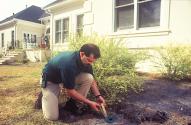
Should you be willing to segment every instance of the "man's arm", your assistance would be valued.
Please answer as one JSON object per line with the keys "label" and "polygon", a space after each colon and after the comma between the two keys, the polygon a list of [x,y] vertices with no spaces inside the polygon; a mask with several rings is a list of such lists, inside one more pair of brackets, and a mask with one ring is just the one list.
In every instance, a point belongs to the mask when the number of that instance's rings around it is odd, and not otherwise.
{"label": "man's arm", "polygon": [[67,89],[67,92],[69,96],[80,101],[85,103],[88,104],[90,103],[90,100],[86,98],[79,93],[74,89]]}
{"label": "man's arm", "polygon": [[91,88],[95,96],[100,95],[100,94],[96,81],[94,80],[91,86]]}
{"label": "man's arm", "polygon": [[99,90],[98,87],[98,86],[95,80],[94,80],[92,85],[91,88],[93,92],[96,97],[98,103],[104,103],[102,104],[106,105],[105,100],[101,95]]}
{"label": "man's arm", "polygon": [[101,106],[99,104],[86,98],[79,93],[74,89],[67,89],[67,92],[69,96],[73,98],[78,100],[87,104],[93,109],[97,111],[99,111],[99,109],[97,109]]}

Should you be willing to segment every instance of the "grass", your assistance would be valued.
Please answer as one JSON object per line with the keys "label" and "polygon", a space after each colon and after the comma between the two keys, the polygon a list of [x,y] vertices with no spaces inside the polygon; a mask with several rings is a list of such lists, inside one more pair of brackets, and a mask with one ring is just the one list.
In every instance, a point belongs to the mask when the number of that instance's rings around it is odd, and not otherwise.
{"label": "grass", "polygon": [[43,119],[42,110],[35,110],[34,107],[34,103],[38,92],[40,91],[39,80],[42,68],[44,64],[40,63],[31,63],[29,64],[12,66],[12,65],[7,66],[5,65],[0,66],[0,119],[0,124],[3,125],[44,125],[44,124],[48,125],[52,125],[65,124],[62,122],[58,122],[60,121],[54,122]]}

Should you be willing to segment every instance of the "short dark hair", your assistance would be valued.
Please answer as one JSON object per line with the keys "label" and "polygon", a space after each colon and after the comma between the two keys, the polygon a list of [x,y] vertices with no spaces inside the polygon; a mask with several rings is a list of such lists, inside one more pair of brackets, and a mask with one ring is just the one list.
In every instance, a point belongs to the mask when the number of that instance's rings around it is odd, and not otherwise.
{"label": "short dark hair", "polygon": [[89,58],[90,54],[93,54],[96,59],[99,58],[100,58],[101,54],[100,56],[100,50],[98,46],[97,45],[90,43],[86,43],[88,44],[85,44],[81,47],[80,52],[84,52],[86,56],[88,56]]}

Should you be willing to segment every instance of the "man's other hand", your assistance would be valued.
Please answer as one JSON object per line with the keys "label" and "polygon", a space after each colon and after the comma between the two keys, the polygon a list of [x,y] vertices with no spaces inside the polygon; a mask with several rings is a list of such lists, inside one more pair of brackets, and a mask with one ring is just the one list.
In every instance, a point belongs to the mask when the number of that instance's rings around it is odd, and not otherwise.
{"label": "man's other hand", "polygon": [[100,107],[100,104],[96,102],[92,101],[90,101],[89,105],[93,110],[98,111],[99,111]]}
{"label": "man's other hand", "polygon": [[106,106],[106,104],[105,99],[101,96],[100,95],[97,99],[97,103],[102,104],[105,106]]}

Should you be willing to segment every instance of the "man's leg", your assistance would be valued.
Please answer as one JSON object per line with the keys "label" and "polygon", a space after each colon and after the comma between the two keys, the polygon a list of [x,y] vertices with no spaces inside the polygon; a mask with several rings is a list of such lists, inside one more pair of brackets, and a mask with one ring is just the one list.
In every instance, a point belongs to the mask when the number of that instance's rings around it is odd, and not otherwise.
{"label": "man's leg", "polygon": [[76,77],[75,81],[76,85],[75,89],[82,95],[85,97],[86,97],[94,80],[94,79],[92,75],[88,73],[81,73]]}
{"label": "man's leg", "polygon": [[58,102],[59,90],[60,92],[59,85],[57,84],[55,84],[48,81],[47,84],[46,88],[43,88],[42,91],[43,96],[42,99],[42,109],[44,117],[49,120],[58,120],[59,114]]}
{"label": "man's leg", "polygon": [[[80,73],[75,79],[75,84],[76,84],[75,88],[82,96],[86,97],[94,80],[92,75],[88,73]],[[66,103],[66,106],[65,104],[64,109],[71,112],[75,115],[81,115],[86,112],[82,104],[82,103],[77,102],[75,99],[70,98]]]}

